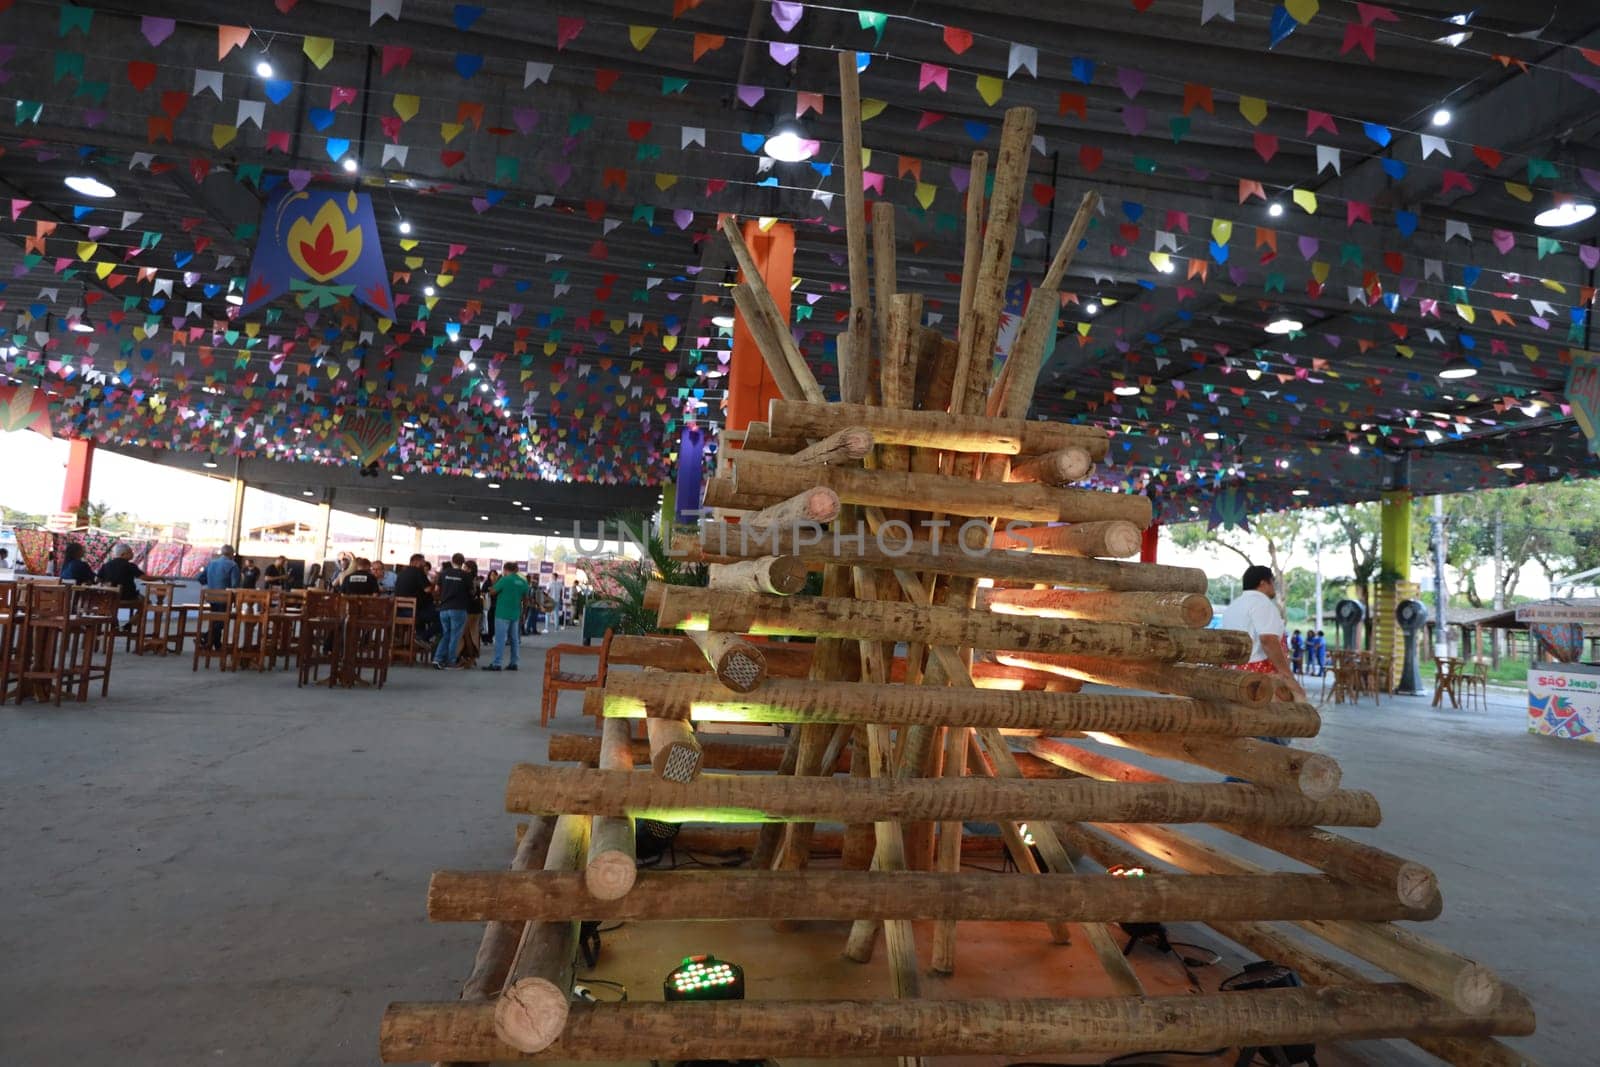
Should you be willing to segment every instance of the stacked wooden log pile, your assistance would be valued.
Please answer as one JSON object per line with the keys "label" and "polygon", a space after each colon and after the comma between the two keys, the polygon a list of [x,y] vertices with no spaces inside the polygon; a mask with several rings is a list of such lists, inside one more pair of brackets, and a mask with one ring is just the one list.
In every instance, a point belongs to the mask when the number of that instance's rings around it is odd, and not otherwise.
{"label": "stacked wooden log pile", "polygon": [[[1110,447],[1104,431],[1024,420],[1059,307],[1062,277],[1097,207],[1089,194],[1028,305],[1018,337],[998,375],[991,366],[1033,133],[1032,113],[1009,112],[986,205],[988,159],[975,155],[967,211],[967,256],[956,340],[925,326],[920,297],[897,291],[891,206],[877,203],[869,235],[861,195],[859,131],[846,124],[852,314],[840,344],[841,403],[827,403],[731,225],[725,230],[745,273],[735,295],[785,396],[729,450],[706,498],[721,513],[679,547],[713,565],[709,587],[652,589],[659,625],[681,635],[614,639],[607,684],[586,694],[603,736],[553,738],[549,765],[517,765],[507,788],[507,810],[535,815],[509,871],[438,871],[429,890],[432,920],[489,922],[473,976],[458,1002],[392,1004],[381,1029],[385,1061],[563,1060],[1116,1053],[1399,1037],[1457,1065],[1524,1062],[1492,1036],[1532,1032],[1529,1003],[1488,970],[1396,925],[1436,917],[1442,900],[1427,868],[1321,827],[1378,825],[1374,797],[1342,788],[1339,766],[1325,756],[1257,739],[1314,737],[1318,712],[1277,692],[1263,676],[1227,669],[1248,657],[1246,636],[1212,629],[1203,572],[1127,561],[1152,517],[1148,499],[1079,486]],[[572,1004],[578,920],[850,920],[841,951],[866,963],[882,934],[895,1000]],[[1103,996],[1056,1000],[924,998],[923,976],[957,968],[964,921],[1043,923],[1054,940],[1084,939],[1104,969]],[[1180,921],[1207,924],[1219,937],[1298,970],[1305,987],[1149,997],[1108,924]],[[635,871],[634,819],[736,825],[685,831],[706,846],[745,845],[754,857],[747,871]],[[787,744],[702,742],[694,724],[721,720],[787,724]],[[1203,823],[1283,857],[1287,870],[1252,864],[1179,828]],[[1115,757],[1117,747],[1245,782],[1175,780]],[[1003,846],[1019,874],[963,871],[963,854]],[[911,923],[934,923],[931,958],[919,958]],[[997,823],[1000,843],[964,832],[965,822]],[[853,114],[854,66],[841,64],[846,114]],[[811,570],[822,572],[821,596],[797,594]],[[1334,950],[1369,964],[1376,977],[1333,959]],[[841,854],[838,863],[812,864],[821,848]]]}

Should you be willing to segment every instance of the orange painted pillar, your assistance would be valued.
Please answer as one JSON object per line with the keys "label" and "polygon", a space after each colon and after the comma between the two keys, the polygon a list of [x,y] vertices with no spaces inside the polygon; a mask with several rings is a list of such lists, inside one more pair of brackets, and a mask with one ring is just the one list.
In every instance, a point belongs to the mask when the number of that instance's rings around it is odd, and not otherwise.
{"label": "orange painted pillar", "polygon": [[1154,522],[1142,532],[1140,558],[1141,563],[1153,563],[1157,562],[1160,522]]}
{"label": "orange painted pillar", "polygon": [[[728,381],[727,429],[742,430],[750,423],[767,419],[769,401],[782,397],[777,384],[768,370],[755,341],[745,324],[742,315],[736,311],[733,346]],[[789,321],[795,248],[795,231],[791,224],[778,222],[763,232],[755,219],[743,223],[743,234],[785,324]],[[740,271],[739,281],[745,280]]]}
{"label": "orange painted pillar", "polygon": [[75,512],[89,503],[94,444],[91,440],[74,438],[69,440],[69,453],[60,511],[65,512]]}

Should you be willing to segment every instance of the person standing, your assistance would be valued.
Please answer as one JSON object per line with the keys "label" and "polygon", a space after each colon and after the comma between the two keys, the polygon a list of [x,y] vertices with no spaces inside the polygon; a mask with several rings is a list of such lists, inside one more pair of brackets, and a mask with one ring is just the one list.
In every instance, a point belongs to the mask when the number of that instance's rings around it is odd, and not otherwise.
{"label": "person standing", "polygon": [[439,568],[437,580],[439,618],[442,634],[435,651],[434,666],[437,670],[456,668],[472,598],[472,580],[465,568],[463,555],[458,552],[453,555],[450,561]]}
{"label": "person standing", "polygon": [[1297,629],[1292,634],[1289,645],[1292,671],[1296,676],[1304,674],[1305,655],[1308,650],[1308,644],[1303,640],[1301,631]]}
{"label": "person standing", "polygon": [[470,595],[468,613],[461,644],[460,662],[463,667],[475,665],[481,653],[482,643],[481,639],[484,598],[475,560],[468,560],[465,564],[470,583]]}
{"label": "person standing", "polygon": [[1238,667],[1243,670],[1273,675],[1291,690],[1296,700],[1306,700],[1304,689],[1295,677],[1285,641],[1285,623],[1274,598],[1275,587],[1273,573],[1269,567],[1253,565],[1246,569],[1242,577],[1243,592],[1224,611],[1219,621],[1219,629],[1245,632],[1251,637],[1251,649],[1248,662]]}
{"label": "person standing", "polygon": [[508,561],[492,587],[496,624],[494,630],[494,650],[492,663],[483,669],[491,671],[501,671],[503,654],[509,649],[508,660],[505,670],[518,671],[520,643],[519,621],[523,602],[529,591],[529,583],[518,572],[518,564]]}
{"label": "person standing", "polygon": [[498,570],[491,569],[483,581],[481,591],[485,599],[485,609],[483,615],[482,637],[485,644],[492,642],[496,625],[495,605],[496,601],[494,586],[500,575]]}
{"label": "person standing", "polygon": [[[227,597],[206,597],[206,592],[236,589],[240,587],[241,573],[235,558],[235,549],[229,545],[223,545],[201,573],[202,597],[213,611],[224,610],[227,606]],[[221,648],[224,624],[221,620],[212,622],[207,639],[210,647],[216,649]]]}
{"label": "person standing", "polygon": [[253,590],[259,588],[263,571],[256,565],[252,559],[247,558],[242,561],[241,570],[240,588]]}
{"label": "person standing", "polygon": [[1325,636],[1324,631],[1318,629],[1315,633],[1315,654],[1316,672],[1319,677],[1324,676],[1326,667],[1327,653]]}
{"label": "person standing", "polygon": [[262,586],[270,590],[284,590],[288,588],[290,581],[290,576],[287,557],[280,555],[263,570]]}

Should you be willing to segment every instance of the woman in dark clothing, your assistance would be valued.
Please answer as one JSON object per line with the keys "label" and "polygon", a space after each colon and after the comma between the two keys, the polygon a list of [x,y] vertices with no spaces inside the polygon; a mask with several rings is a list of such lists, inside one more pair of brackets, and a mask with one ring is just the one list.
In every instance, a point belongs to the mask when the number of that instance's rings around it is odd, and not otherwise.
{"label": "woman in dark clothing", "polygon": [[499,571],[490,569],[483,582],[481,592],[485,599],[485,605],[482,636],[485,643],[492,642],[496,623],[494,606],[498,595],[492,590],[499,577]]}
{"label": "woman in dark clothing", "polygon": [[85,560],[85,546],[77,542],[68,542],[65,552],[65,561],[59,576],[64,582],[71,582],[79,584],[93,584],[98,580],[94,571]]}

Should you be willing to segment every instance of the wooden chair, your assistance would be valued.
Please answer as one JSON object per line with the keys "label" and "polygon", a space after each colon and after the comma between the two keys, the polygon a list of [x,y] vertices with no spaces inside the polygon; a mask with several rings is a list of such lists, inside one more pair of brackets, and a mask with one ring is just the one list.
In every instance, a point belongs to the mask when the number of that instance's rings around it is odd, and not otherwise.
{"label": "wooden chair", "polygon": [[266,639],[269,669],[276,670],[281,657],[285,669],[294,664],[298,655],[300,625],[304,615],[304,596],[292,597],[289,591],[274,588],[267,590],[271,598],[267,619]]}
{"label": "wooden chair", "polygon": [[1461,695],[1463,706],[1470,706],[1475,696],[1482,710],[1487,710],[1487,686],[1489,678],[1489,663],[1482,659],[1465,660],[1461,667],[1459,691]]}
{"label": "wooden chair", "polygon": [[68,672],[64,681],[67,687],[76,687],[78,701],[87,701],[90,684],[96,680],[100,681],[102,698],[108,694],[119,620],[118,613],[123,603],[120,590],[116,586],[100,587],[75,587],[69,629]]}
{"label": "wooden chair", "polygon": [[[547,725],[555,713],[559,693],[564,690],[582,691],[594,686],[604,686],[613,631],[607,630],[600,646],[595,648],[572,644],[558,644],[547,650],[541,696],[541,726]],[[583,656],[597,657],[597,669],[595,674],[585,674],[562,669],[562,658],[564,657]]]}
{"label": "wooden chair", "polygon": [[14,683],[12,669],[24,617],[21,608],[21,587],[14,581],[0,582],[0,704],[5,704]]}
{"label": "wooden chair", "polygon": [[19,656],[13,670],[17,683],[17,703],[29,696],[40,702],[52,698],[56,706],[60,706],[65,684],[67,659],[70,642],[72,587],[56,582],[50,583],[29,581],[23,595],[23,626],[21,631]]}
{"label": "wooden chair", "polygon": [[232,671],[252,666],[259,671],[267,670],[270,651],[268,639],[269,621],[274,595],[270,590],[235,590],[230,606],[227,635],[227,653]]}
{"label": "wooden chair", "polygon": [[416,597],[394,597],[395,613],[392,640],[392,662],[412,665],[416,662],[419,650],[416,641]]}
{"label": "wooden chair", "polygon": [[319,684],[319,668],[326,666],[332,670],[336,666],[343,621],[341,599],[337,594],[319,590],[307,590],[305,600],[305,605],[299,621],[298,648],[298,685]]}
{"label": "wooden chair", "polygon": [[209,671],[214,659],[220,660],[220,670],[232,670],[227,652],[228,642],[228,627],[234,590],[201,590],[199,606],[195,609],[194,650],[192,669],[197,672],[202,656]]}
{"label": "wooden chair", "polygon": [[[395,610],[394,598],[386,596],[354,596],[345,598],[345,624],[343,646],[334,678],[343,686],[369,685],[380,688],[385,684],[392,657]],[[371,672],[370,680],[362,676],[367,671]]]}
{"label": "wooden chair", "polygon": [[153,653],[164,656],[174,649],[171,628],[175,617],[174,602],[176,587],[174,583],[146,582],[144,586],[144,601],[130,638],[129,649],[138,654]]}

